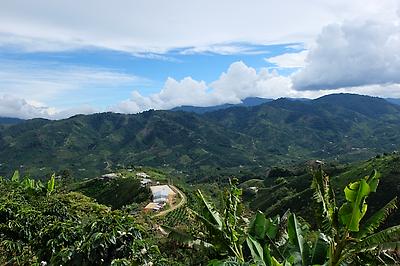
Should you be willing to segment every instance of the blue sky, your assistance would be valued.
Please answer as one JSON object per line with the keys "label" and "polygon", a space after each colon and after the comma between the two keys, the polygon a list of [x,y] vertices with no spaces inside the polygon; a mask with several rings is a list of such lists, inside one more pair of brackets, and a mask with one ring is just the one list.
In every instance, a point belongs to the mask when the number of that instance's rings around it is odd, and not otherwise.
{"label": "blue sky", "polygon": [[400,10],[397,0],[337,1],[269,1],[255,0],[250,3],[242,1],[217,1],[205,0],[201,2],[174,0],[168,2],[155,0],[143,1],[118,0],[112,3],[104,0],[79,2],[62,0],[55,2],[48,0],[5,0],[0,11],[0,116],[12,116],[25,118],[44,117],[53,119],[64,118],[77,113],[89,113],[107,111],[134,113],[150,109],[168,109],[182,104],[204,106],[226,103],[236,103],[247,97],[314,97],[337,92],[352,92],[384,97],[400,97],[400,61],[396,59],[400,56]]}
{"label": "blue sky", "polygon": [[302,44],[296,43],[273,45],[255,45],[243,43],[228,44],[233,47],[240,47],[243,51],[233,52],[216,52],[212,51],[196,52],[188,52],[191,48],[181,48],[172,50],[162,54],[150,53],[134,54],[126,52],[95,48],[87,49],[78,49],[70,51],[44,52],[30,52],[18,50],[16,51],[9,47],[4,47],[1,51],[1,61],[17,65],[34,64],[33,68],[44,72],[49,68],[54,70],[80,66],[84,68],[110,71],[137,78],[138,79],[120,84],[116,87],[111,84],[95,84],[95,88],[91,89],[92,85],[89,84],[79,90],[79,96],[74,92],[66,93],[51,99],[53,105],[65,108],[69,108],[77,104],[89,104],[94,107],[99,108],[121,101],[129,97],[133,89],[137,90],[144,96],[156,93],[162,88],[165,81],[170,77],[179,80],[189,76],[196,80],[201,80],[209,83],[217,79],[232,63],[240,61],[258,70],[262,68],[275,69],[279,74],[287,76],[298,68],[279,68],[273,63],[266,61],[267,58],[287,53],[295,53],[302,50]]}

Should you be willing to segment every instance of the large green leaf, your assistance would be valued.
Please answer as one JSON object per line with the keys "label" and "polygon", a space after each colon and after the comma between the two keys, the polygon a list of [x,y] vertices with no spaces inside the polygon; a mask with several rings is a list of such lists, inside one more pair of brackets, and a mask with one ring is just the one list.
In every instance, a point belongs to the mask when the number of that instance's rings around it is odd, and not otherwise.
{"label": "large green leaf", "polygon": [[365,177],[366,181],[370,187],[370,191],[372,192],[376,192],[377,187],[379,183],[379,179],[381,176],[381,175],[378,171],[374,170],[373,171],[369,176]]}
{"label": "large green leaf", "polygon": [[282,266],[282,265],[275,257],[271,255],[271,251],[269,246],[267,243],[264,248],[264,260],[266,265],[269,266]]}
{"label": "large green leaf", "polygon": [[295,214],[291,214],[289,217],[288,222],[288,230],[289,240],[291,244],[295,246],[299,253],[301,257],[301,261],[303,262],[303,265],[306,265],[306,256],[304,248],[305,247],[305,243],[304,238],[302,234],[302,230],[300,224],[297,219]]}
{"label": "large green leaf", "polygon": [[207,219],[208,219],[209,222],[213,224],[220,230],[222,229],[223,223],[222,219],[221,219],[220,215],[215,209],[212,205],[212,204],[207,201],[203,195],[199,189],[197,194],[200,200],[203,208],[202,211],[201,216]]}
{"label": "large green leaf", "polygon": [[266,235],[272,240],[276,238],[278,232],[279,226],[279,217],[277,216],[274,220],[270,218],[267,219],[266,231]]}
{"label": "large green leaf", "polygon": [[47,184],[47,191],[48,193],[52,193],[54,191],[55,185],[55,174],[53,174]]}
{"label": "large green leaf", "polygon": [[346,187],[344,191],[347,202],[343,204],[339,211],[339,215],[341,223],[346,226],[348,230],[355,232],[359,231],[359,225],[360,221],[366,213],[367,209],[367,204],[365,203],[365,199],[370,192],[370,188],[368,184],[365,179],[361,179],[361,180],[350,184]]}
{"label": "large green leaf", "polygon": [[265,237],[267,224],[267,220],[265,216],[262,212],[258,211],[256,215],[253,218],[250,224],[250,234],[257,239],[264,239]]}
{"label": "large green leaf", "polygon": [[20,174],[19,176],[19,172],[17,169],[13,174],[12,178],[11,179],[12,182],[19,182]]}
{"label": "large green leaf", "polygon": [[276,236],[278,231],[278,224],[277,219],[266,218],[264,214],[262,212],[258,211],[256,215],[255,215],[250,223],[249,230],[250,235],[257,239],[264,239],[267,237],[271,240],[275,239]]}
{"label": "large green leaf", "polygon": [[264,251],[259,242],[251,236],[249,235],[246,239],[247,244],[249,248],[254,262],[258,265],[263,266],[261,265],[266,265],[264,259]]}
{"label": "large green leaf", "polygon": [[382,208],[373,214],[362,226],[360,230],[357,235],[357,237],[361,239],[369,234],[373,233],[380,225],[382,225],[391,212],[397,208],[397,197],[393,199]]}
{"label": "large green leaf", "polygon": [[313,240],[310,252],[310,263],[313,265],[317,265],[315,264],[321,265],[325,263],[328,251],[329,245],[328,238],[327,240],[325,235],[319,232],[318,233],[318,234],[314,241]]}

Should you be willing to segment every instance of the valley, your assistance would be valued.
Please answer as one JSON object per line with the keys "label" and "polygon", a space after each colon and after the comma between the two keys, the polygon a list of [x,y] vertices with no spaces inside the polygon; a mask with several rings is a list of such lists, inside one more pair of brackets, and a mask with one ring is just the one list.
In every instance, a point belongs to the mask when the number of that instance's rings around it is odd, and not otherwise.
{"label": "valley", "polygon": [[[361,243],[374,249],[387,247],[368,242],[371,237],[391,247],[398,237],[398,223],[400,215],[396,210],[397,198],[400,194],[400,156],[397,150],[400,144],[400,107],[379,98],[358,95],[334,94],[310,101],[287,99],[269,101],[252,106],[235,106],[199,114],[190,111],[149,111],[134,115],[107,113],[79,115],[63,120],[34,119],[3,124],[0,130],[1,192],[0,224],[7,227],[0,244],[0,258],[16,264],[15,253],[24,261],[35,262],[36,256],[52,263],[80,263],[106,265],[129,265],[133,262],[145,266],[150,261],[160,265],[205,265],[211,261],[223,263],[232,259],[257,261],[279,261],[296,265],[324,262],[328,255],[327,242],[313,242],[315,235],[327,238],[343,232],[344,220],[338,220],[349,201],[347,189],[362,183],[371,188],[365,191],[365,198],[357,203],[368,207],[353,225],[368,229],[369,234],[359,235],[354,227],[350,234]],[[299,246],[293,245],[293,223],[300,224],[298,236],[309,240]],[[379,260],[390,262],[398,261],[398,254],[391,249],[378,256]],[[304,254],[302,260],[297,254],[303,249],[318,248],[322,252],[319,257]],[[263,259],[253,251],[261,244],[270,252]],[[370,261],[371,257],[360,250],[352,261]],[[275,230],[283,226],[288,233],[280,240]],[[326,219],[333,219],[330,223],[338,228],[333,231],[325,229]],[[332,206],[331,212],[319,207],[321,203]],[[29,212],[35,212],[35,222],[29,220]],[[15,226],[5,226],[5,221],[15,221]],[[339,256],[348,256],[339,249],[334,251]],[[16,239],[21,248],[9,244]],[[354,249],[351,242],[339,242]],[[321,182],[322,190],[318,190],[317,182]],[[232,238],[227,232],[238,235]],[[383,231],[373,234],[378,228]],[[379,184],[379,189],[372,189]]]}

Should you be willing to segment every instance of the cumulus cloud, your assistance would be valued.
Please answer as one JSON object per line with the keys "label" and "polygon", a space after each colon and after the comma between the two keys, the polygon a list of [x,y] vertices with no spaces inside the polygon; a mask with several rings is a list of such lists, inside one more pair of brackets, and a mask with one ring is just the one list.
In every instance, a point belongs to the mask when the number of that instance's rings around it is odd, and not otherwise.
{"label": "cumulus cloud", "polygon": [[317,38],[315,46],[310,50],[307,59],[307,63],[305,67],[293,75],[293,84],[296,89],[303,90],[311,90],[332,89],[361,86],[380,84],[391,84],[400,83],[400,26],[395,21],[389,22],[382,22],[367,20],[365,21],[347,21],[341,24],[332,24],[325,27]]}
{"label": "cumulus cloud", "polygon": [[218,79],[208,84],[203,81],[196,81],[189,76],[179,81],[168,78],[160,92],[146,96],[141,95],[138,91],[134,91],[130,99],[126,100],[111,108],[110,110],[127,113],[135,113],[150,109],[170,109],[174,107],[183,105],[206,106],[228,103],[239,103],[243,99],[250,97],[256,97],[275,98],[285,96],[292,97],[297,93],[291,89],[291,83],[288,77],[281,76],[274,71],[270,72],[267,68],[263,68],[257,72],[254,68],[250,67],[240,61],[230,65],[226,72],[222,73]]}
{"label": "cumulus cloud", "polygon": [[134,91],[130,99],[123,101],[117,106],[111,108],[112,110],[125,113],[136,113],[144,110],[155,109],[168,109],[182,105],[208,105],[210,104],[207,91],[207,87],[204,81],[197,81],[189,77],[187,77],[179,81],[172,78],[168,78],[161,91],[146,97],[141,95],[138,91]]}
{"label": "cumulus cloud", "polygon": [[247,97],[262,97],[271,98],[280,97],[276,95],[285,96],[289,94],[291,84],[289,78],[281,76],[275,71],[270,72],[267,68],[261,68],[258,72],[253,68],[248,66],[240,61],[232,64],[230,66],[226,72],[221,74],[218,80],[211,83],[210,86],[213,90],[213,94],[217,97],[225,100],[230,103],[237,103],[241,100]]}
{"label": "cumulus cloud", "polygon": [[315,98],[334,93],[354,93],[385,97],[396,97],[400,98],[400,84],[386,84],[359,86],[345,87],[314,90],[296,90],[292,85],[291,78],[279,75],[275,70],[271,71],[263,67],[258,71],[242,62],[238,61],[231,64],[227,70],[220,75],[218,79],[208,84],[203,81],[197,81],[188,76],[180,81],[170,78],[167,79],[162,90],[158,93],[155,93],[148,96],[144,96],[137,91],[133,92],[130,99],[121,102],[110,109],[114,111],[125,113],[135,113],[151,109],[170,109],[174,107],[185,105],[202,106],[209,106],[228,103],[235,104],[248,97],[256,97],[271,98],[275,99],[280,97],[303,98]]}
{"label": "cumulus cloud", "polygon": [[[354,93],[385,97],[400,97],[400,84],[378,85],[372,85],[320,90],[295,90],[292,85],[290,77],[279,75],[275,70],[271,71],[265,68],[257,70],[240,61],[231,64],[227,70],[221,74],[217,80],[209,83],[195,80],[189,76],[179,80],[168,78],[160,92],[147,95],[143,95],[137,91],[133,91],[130,98],[108,108],[109,111],[125,113],[136,113],[151,109],[161,109],[165,110],[184,105],[203,106],[209,106],[227,103],[240,103],[244,98],[251,97],[276,98],[282,97],[303,98],[314,98],[333,93]],[[105,110],[94,108],[89,105],[79,105],[73,108],[53,108],[33,99],[27,100],[16,96],[0,94],[0,116],[26,118],[41,117],[51,119],[57,119],[66,118],[76,114],[88,114]]]}
{"label": "cumulus cloud", "polygon": [[10,95],[4,94],[6,95],[0,95],[0,117],[14,117],[24,119],[36,118],[38,117],[51,119],[55,119],[66,118],[76,114],[87,114],[96,112],[96,110],[89,106],[82,106],[69,109],[62,110],[58,110],[53,107],[49,107],[42,103],[35,101],[31,101],[21,98]]}
{"label": "cumulus cloud", "polygon": [[305,67],[306,63],[306,58],[308,54],[308,50],[306,50],[296,53],[287,53],[280,55],[272,57],[265,58],[265,61],[276,65],[277,67],[282,68],[300,68]]}

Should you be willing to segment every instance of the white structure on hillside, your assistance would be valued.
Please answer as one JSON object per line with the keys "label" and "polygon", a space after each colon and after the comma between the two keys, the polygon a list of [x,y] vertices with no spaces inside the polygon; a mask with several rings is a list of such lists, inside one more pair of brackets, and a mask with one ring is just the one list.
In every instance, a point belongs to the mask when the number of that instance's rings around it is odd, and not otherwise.
{"label": "white structure on hillside", "polygon": [[157,203],[164,202],[171,203],[175,197],[176,195],[176,193],[167,185],[160,185],[156,186],[152,186],[150,187],[153,197],[153,202]]}
{"label": "white structure on hillside", "polygon": [[150,177],[147,173],[143,172],[138,172],[140,173],[136,173],[136,176],[143,178],[149,178]]}
{"label": "white structure on hillside", "polygon": [[152,180],[150,179],[144,178],[143,177],[140,181],[142,187],[144,187],[152,183]]}
{"label": "white structure on hillside", "polygon": [[118,174],[116,173],[107,173],[109,174],[105,174],[101,176],[102,178],[107,179],[112,179],[118,177]]}
{"label": "white structure on hillside", "polygon": [[163,204],[152,202],[151,202],[145,206],[144,209],[146,211],[159,211],[163,206]]}

